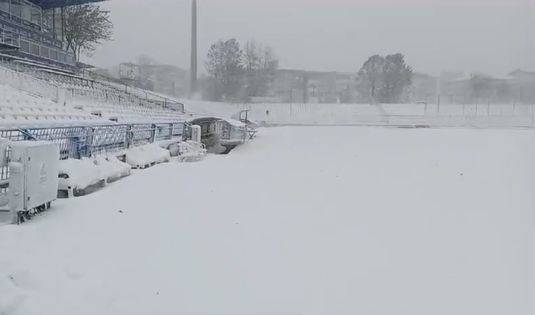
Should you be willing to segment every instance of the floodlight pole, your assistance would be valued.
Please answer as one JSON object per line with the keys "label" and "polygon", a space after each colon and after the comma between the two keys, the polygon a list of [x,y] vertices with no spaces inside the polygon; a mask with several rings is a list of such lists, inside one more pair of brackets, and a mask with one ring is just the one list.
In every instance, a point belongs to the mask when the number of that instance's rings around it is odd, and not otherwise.
{"label": "floodlight pole", "polygon": [[197,42],[197,0],[192,0],[192,18],[191,23],[192,21],[191,30],[191,53],[190,76],[190,90],[189,96],[192,97],[197,90],[197,73],[198,69]]}

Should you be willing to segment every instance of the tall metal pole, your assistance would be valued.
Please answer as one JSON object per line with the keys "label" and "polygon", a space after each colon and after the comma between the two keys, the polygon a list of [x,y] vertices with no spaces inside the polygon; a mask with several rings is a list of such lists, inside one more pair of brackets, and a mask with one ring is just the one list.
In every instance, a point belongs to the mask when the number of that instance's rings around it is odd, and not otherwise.
{"label": "tall metal pole", "polygon": [[197,0],[192,0],[192,18],[191,23],[192,21],[191,29],[192,33],[191,34],[191,54],[190,75],[190,97],[192,97],[197,90],[197,73],[198,69],[197,42]]}

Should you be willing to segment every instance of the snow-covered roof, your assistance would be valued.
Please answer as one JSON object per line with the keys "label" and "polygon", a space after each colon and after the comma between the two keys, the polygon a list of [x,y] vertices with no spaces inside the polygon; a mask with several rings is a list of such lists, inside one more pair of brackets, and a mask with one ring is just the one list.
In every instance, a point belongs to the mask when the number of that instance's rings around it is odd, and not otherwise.
{"label": "snow-covered roof", "polygon": [[222,120],[226,121],[226,122],[235,127],[245,127],[248,126],[244,123],[238,120],[233,119],[229,118],[222,118]]}
{"label": "snow-covered roof", "polygon": [[194,117],[189,119],[185,122],[191,123],[200,120],[217,120],[224,121],[231,125],[232,126],[241,128],[242,127],[246,127],[246,124],[234,119],[225,118],[221,117],[213,116],[196,116]]}

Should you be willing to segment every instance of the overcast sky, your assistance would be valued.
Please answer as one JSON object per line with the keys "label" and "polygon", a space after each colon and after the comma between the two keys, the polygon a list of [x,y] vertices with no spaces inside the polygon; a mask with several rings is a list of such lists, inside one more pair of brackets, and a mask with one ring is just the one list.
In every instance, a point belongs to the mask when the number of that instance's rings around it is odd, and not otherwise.
{"label": "overcast sky", "polygon": [[[251,38],[272,46],[279,57],[281,68],[353,72],[371,55],[401,52],[406,55],[408,63],[417,71],[437,74],[444,70],[459,70],[467,73],[479,71],[502,76],[517,68],[535,71],[535,0],[199,0],[199,61],[204,71],[204,58],[211,43],[221,39],[236,38],[242,43]],[[145,53],[162,63],[174,64],[187,69],[189,65],[191,0],[110,0],[102,5],[110,11],[115,27],[114,41],[106,44],[97,51],[90,61],[99,66],[109,67],[124,61],[135,61],[138,55]]]}

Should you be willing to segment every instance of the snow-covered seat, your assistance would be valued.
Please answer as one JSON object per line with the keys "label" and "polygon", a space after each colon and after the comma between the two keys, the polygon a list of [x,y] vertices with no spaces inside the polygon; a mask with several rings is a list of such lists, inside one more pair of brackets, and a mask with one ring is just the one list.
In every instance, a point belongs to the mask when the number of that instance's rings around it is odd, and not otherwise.
{"label": "snow-covered seat", "polygon": [[67,198],[84,195],[104,186],[106,182],[106,178],[102,174],[101,169],[89,159],[84,159],[80,160],[74,159],[68,159],[60,162],[59,172],[58,197],[63,198]]}

